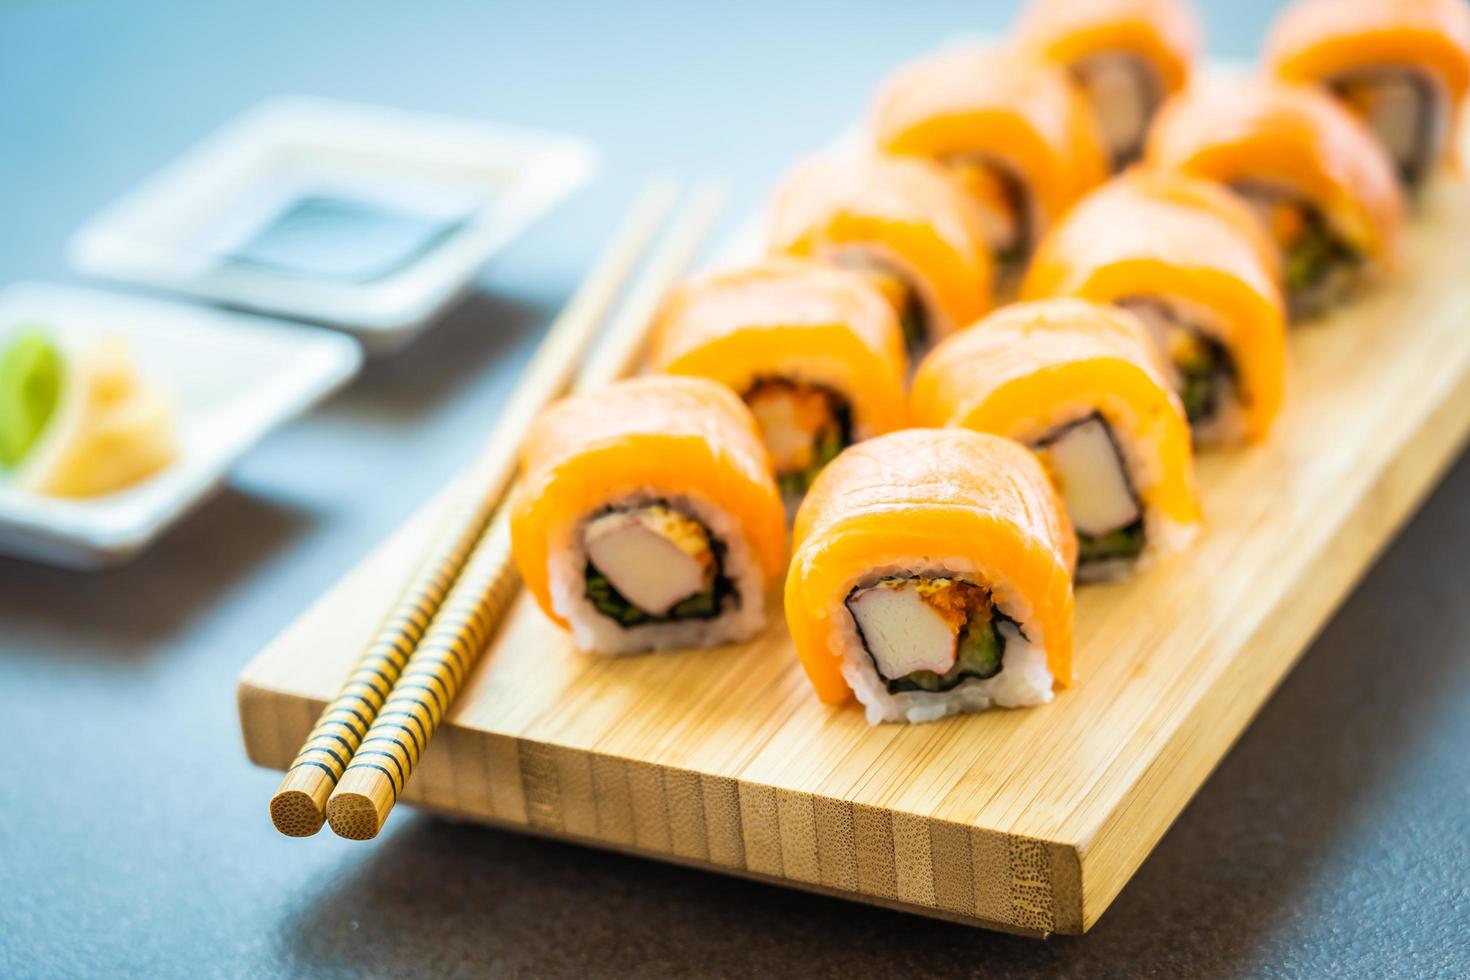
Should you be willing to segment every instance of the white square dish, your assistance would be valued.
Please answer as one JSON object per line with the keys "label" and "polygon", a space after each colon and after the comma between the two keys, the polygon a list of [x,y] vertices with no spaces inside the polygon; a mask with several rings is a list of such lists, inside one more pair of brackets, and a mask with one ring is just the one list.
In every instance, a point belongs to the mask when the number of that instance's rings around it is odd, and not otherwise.
{"label": "white square dish", "polygon": [[[540,216],[586,182],[597,169],[597,152],[580,139],[466,120],[303,97],[282,97],[260,104],[235,119],[90,221],[74,237],[70,251],[74,265],[87,274],[179,292],[238,307],[336,326],[355,334],[372,353],[387,353],[408,342],[463,290],[480,266]],[[348,254],[333,257],[322,235],[325,229]]]}
{"label": "white square dish", "polygon": [[0,346],[17,326],[42,323],[65,347],[112,334],[126,340],[141,373],[164,392],[177,412],[179,455],[174,462],[151,478],[113,494],[87,499],[50,498],[24,491],[0,478],[0,552],[73,568],[100,568],[132,557],[215,488],[231,464],[264,434],[321,399],[357,373],[363,354],[352,339],[326,330],[284,324],[259,317],[163,301],[43,284],[20,284],[0,292]]}

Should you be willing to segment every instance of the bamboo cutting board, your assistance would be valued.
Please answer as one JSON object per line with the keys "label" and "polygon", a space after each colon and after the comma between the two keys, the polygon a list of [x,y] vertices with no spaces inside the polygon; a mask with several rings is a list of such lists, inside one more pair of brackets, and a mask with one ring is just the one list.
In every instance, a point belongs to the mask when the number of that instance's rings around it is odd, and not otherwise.
{"label": "bamboo cutting board", "polygon": [[[951,718],[927,725],[869,727],[857,705],[835,710],[815,701],[779,618],[758,642],[710,651],[605,660],[578,654],[526,596],[520,597],[407,788],[404,800],[442,813],[1018,933],[1083,932],[1095,923],[1333,610],[1457,453],[1470,427],[1470,189],[1439,186],[1413,229],[1403,276],[1333,319],[1294,331],[1286,408],[1267,444],[1234,454],[1207,454],[1198,461],[1210,530],[1193,551],[1126,584],[1082,588],[1077,607],[1077,683],[1047,707]],[[257,764],[284,769],[418,560],[440,502],[421,512],[257,657],[240,678],[239,703],[247,752]]]}

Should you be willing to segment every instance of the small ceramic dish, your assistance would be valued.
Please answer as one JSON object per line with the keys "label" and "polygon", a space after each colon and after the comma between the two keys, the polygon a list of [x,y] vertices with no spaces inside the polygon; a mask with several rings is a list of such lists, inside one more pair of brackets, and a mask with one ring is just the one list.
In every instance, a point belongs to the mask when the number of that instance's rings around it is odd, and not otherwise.
{"label": "small ceramic dish", "polygon": [[231,122],[83,227],[72,240],[72,263],[87,274],[179,292],[250,310],[332,325],[353,333],[372,353],[388,352],[408,342],[463,290],[480,267],[538,217],[587,181],[596,170],[597,154],[584,140],[473,121],[299,97],[283,97],[261,104]]}
{"label": "small ceramic dish", "polygon": [[52,498],[28,492],[0,473],[0,552],[69,567],[96,568],[131,558],[218,485],[232,463],[268,431],[320,400],[356,373],[363,355],[352,339],[330,331],[189,305],[44,284],[21,284],[0,292],[0,349],[16,330],[36,324],[69,349],[111,336],[124,339],[141,376],[171,403],[177,422],[178,454],[174,461],[148,479],[111,494],[88,498]]}

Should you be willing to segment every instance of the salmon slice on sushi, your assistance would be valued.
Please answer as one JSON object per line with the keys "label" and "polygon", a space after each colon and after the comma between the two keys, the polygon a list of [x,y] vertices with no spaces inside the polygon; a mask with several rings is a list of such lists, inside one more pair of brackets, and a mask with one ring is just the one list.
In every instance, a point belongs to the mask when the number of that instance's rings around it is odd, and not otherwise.
{"label": "salmon slice on sushi", "polygon": [[918,367],[911,392],[911,416],[918,425],[963,427],[1011,438],[1033,449],[1056,484],[1077,537],[1079,581],[1120,579],[1190,545],[1201,525],[1189,429],[1184,412],[1146,328],[1129,312],[1077,299],[1054,299],[1008,306],[935,348]]}
{"label": "salmon slice on sushi", "polygon": [[797,167],[776,192],[769,215],[769,243],[772,253],[817,258],[862,272],[878,285],[898,312],[908,352],[922,352],[939,339],[970,324],[992,306],[993,259],[986,237],[961,188],[938,166],[922,159],[832,155],[814,158]]}
{"label": "salmon slice on sushi", "polygon": [[1283,303],[1275,276],[1275,258],[1247,207],[1219,185],[1174,173],[1134,172],[1111,181],[1078,204],[1044,241],[1028,273],[1023,292],[1026,299],[1071,296],[1128,309],[1148,327],[1186,413],[1197,445],[1233,445],[1263,439],[1280,407],[1284,382],[1286,341]]}
{"label": "salmon slice on sushi", "polygon": [[756,418],[783,496],[793,508],[821,468],[851,443],[902,427],[906,420],[906,355],[897,315],[882,292],[862,274],[810,260],[778,256],[752,266],[715,273],[677,287],[667,299],[655,323],[650,365],[657,372],[704,377],[720,382],[740,394]]}
{"label": "salmon slice on sushi", "polygon": [[578,648],[604,654],[705,646],[747,639],[764,628],[766,587],[780,574],[784,553],[785,517],[754,419],[739,397],[719,383],[701,379],[649,375],[562,400],[545,410],[529,431],[522,452],[521,480],[512,501],[511,544],[521,577],[545,613],[570,631]]}
{"label": "salmon slice on sushi", "polygon": [[1250,204],[1280,248],[1284,289],[1290,315],[1298,319],[1321,315],[1344,302],[1395,263],[1403,217],[1403,199],[1391,161],[1363,124],[1325,94],[1310,88],[1255,80],[1240,79],[1199,85],[1167,103],[1150,133],[1145,159],[1151,169],[1172,170],[1226,184]]}
{"label": "salmon slice on sushi", "polygon": [[1460,119],[1470,78],[1470,7],[1462,0],[1298,0],[1280,14],[1269,35],[1265,57],[1271,72],[1283,82],[1320,86],[1365,122],[1389,154],[1405,187],[1412,192],[1455,154]]}
{"label": "salmon slice on sushi", "polygon": [[1058,496],[1036,459],[1018,444],[990,435],[958,429],[910,429],[875,438],[845,451],[819,476],[796,515],[793,559],[786,580],[785,611],[799,659],[821,700],[835,705],[856,697],[870,722],[926,722],[959,712],[1037,705],[1052,700],[1054,686],[1071,682],[1074,540]]}
{"label": "salmon slice on sushi", "polygon": [[881,89],[871,120],[875,144],[884,153],[929,158],[949,170],[964,186],[982,222],[1003,284],[1012,284],[1044,230],[1080,196],[1106,176],[1106,164],[1096,126],[1087,105],[1060,68],[1012,50],[970,47],[935,53],[900,69]]}
{"label": "salmon slice on sushi", "polygon": [[1186,87],[1191,79],[1199,45],[1199,26],[1193,11],[1183,0],[1033,0],[1025,9],[1015,34],[1022,49],[1067,68],[1084,93],[1098,122],[1111,168],[1118,171],[1139,158],[1151,119],[1168,96]]}

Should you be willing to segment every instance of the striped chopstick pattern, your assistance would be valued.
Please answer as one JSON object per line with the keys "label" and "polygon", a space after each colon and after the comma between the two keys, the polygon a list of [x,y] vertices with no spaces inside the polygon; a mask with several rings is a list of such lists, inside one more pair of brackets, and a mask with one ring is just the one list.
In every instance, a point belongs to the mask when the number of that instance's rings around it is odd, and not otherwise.
{"label": "striped chopstick pattern", "polygon": [[319,831],[325,818],[325,801],[343,774],[393,688],[464,563],[475,539],[472,533],[452,534],[473,524],[476,533],[483,523],[472,500],[465,500],[452,507],[444,528],[431,551],[432,558],[414,577],[405,594],[380,627],[334,700],[329,702],[293,762],[282,785],[270,803],[270,816],[277,829],[288,836],[310,836]]}
{"label": "striped chopstick pattern", "polygon": [[[508,508],[502,505],[477,545],[417,649],[411,655],[327,803],[326,814],[334,833],[350,839],[370,839],[378,834],[426,748],[512,602],[521,581],[511,555]],[[673,281],[686,270],[723,208],[728,195],[720,185],[702,184],[691,194],[690,200],[634,285],[596,353],[578,375],[573,388],[583,391],[634,371],[641,358],[654,312]]]}
{"label": "striped chopstick pattern", "polygon": [[379,628],[338,694],[327,704],[270,803],[271,821],[282,834],[307,837],[319,831],[326,817],[328,799],[394,687],[511,484],[519,441],[536,414],[571,383],[574,370],[625,282],[675,202],[679,188],[664,178],[648,182],[584,283],[551,328],[479,456],[454,491],[456,503],[450,506],[425,560]]}
{"label": "striped chopstick pattern", "polygon": [[327,817],[335,834],[360,841],[376,836],[422,754],[458,694],[478,656],[516,594],[519,580],[510,552],[508,512],[503,509],[495,516],[419,647],[411,656],[328,802]]}

